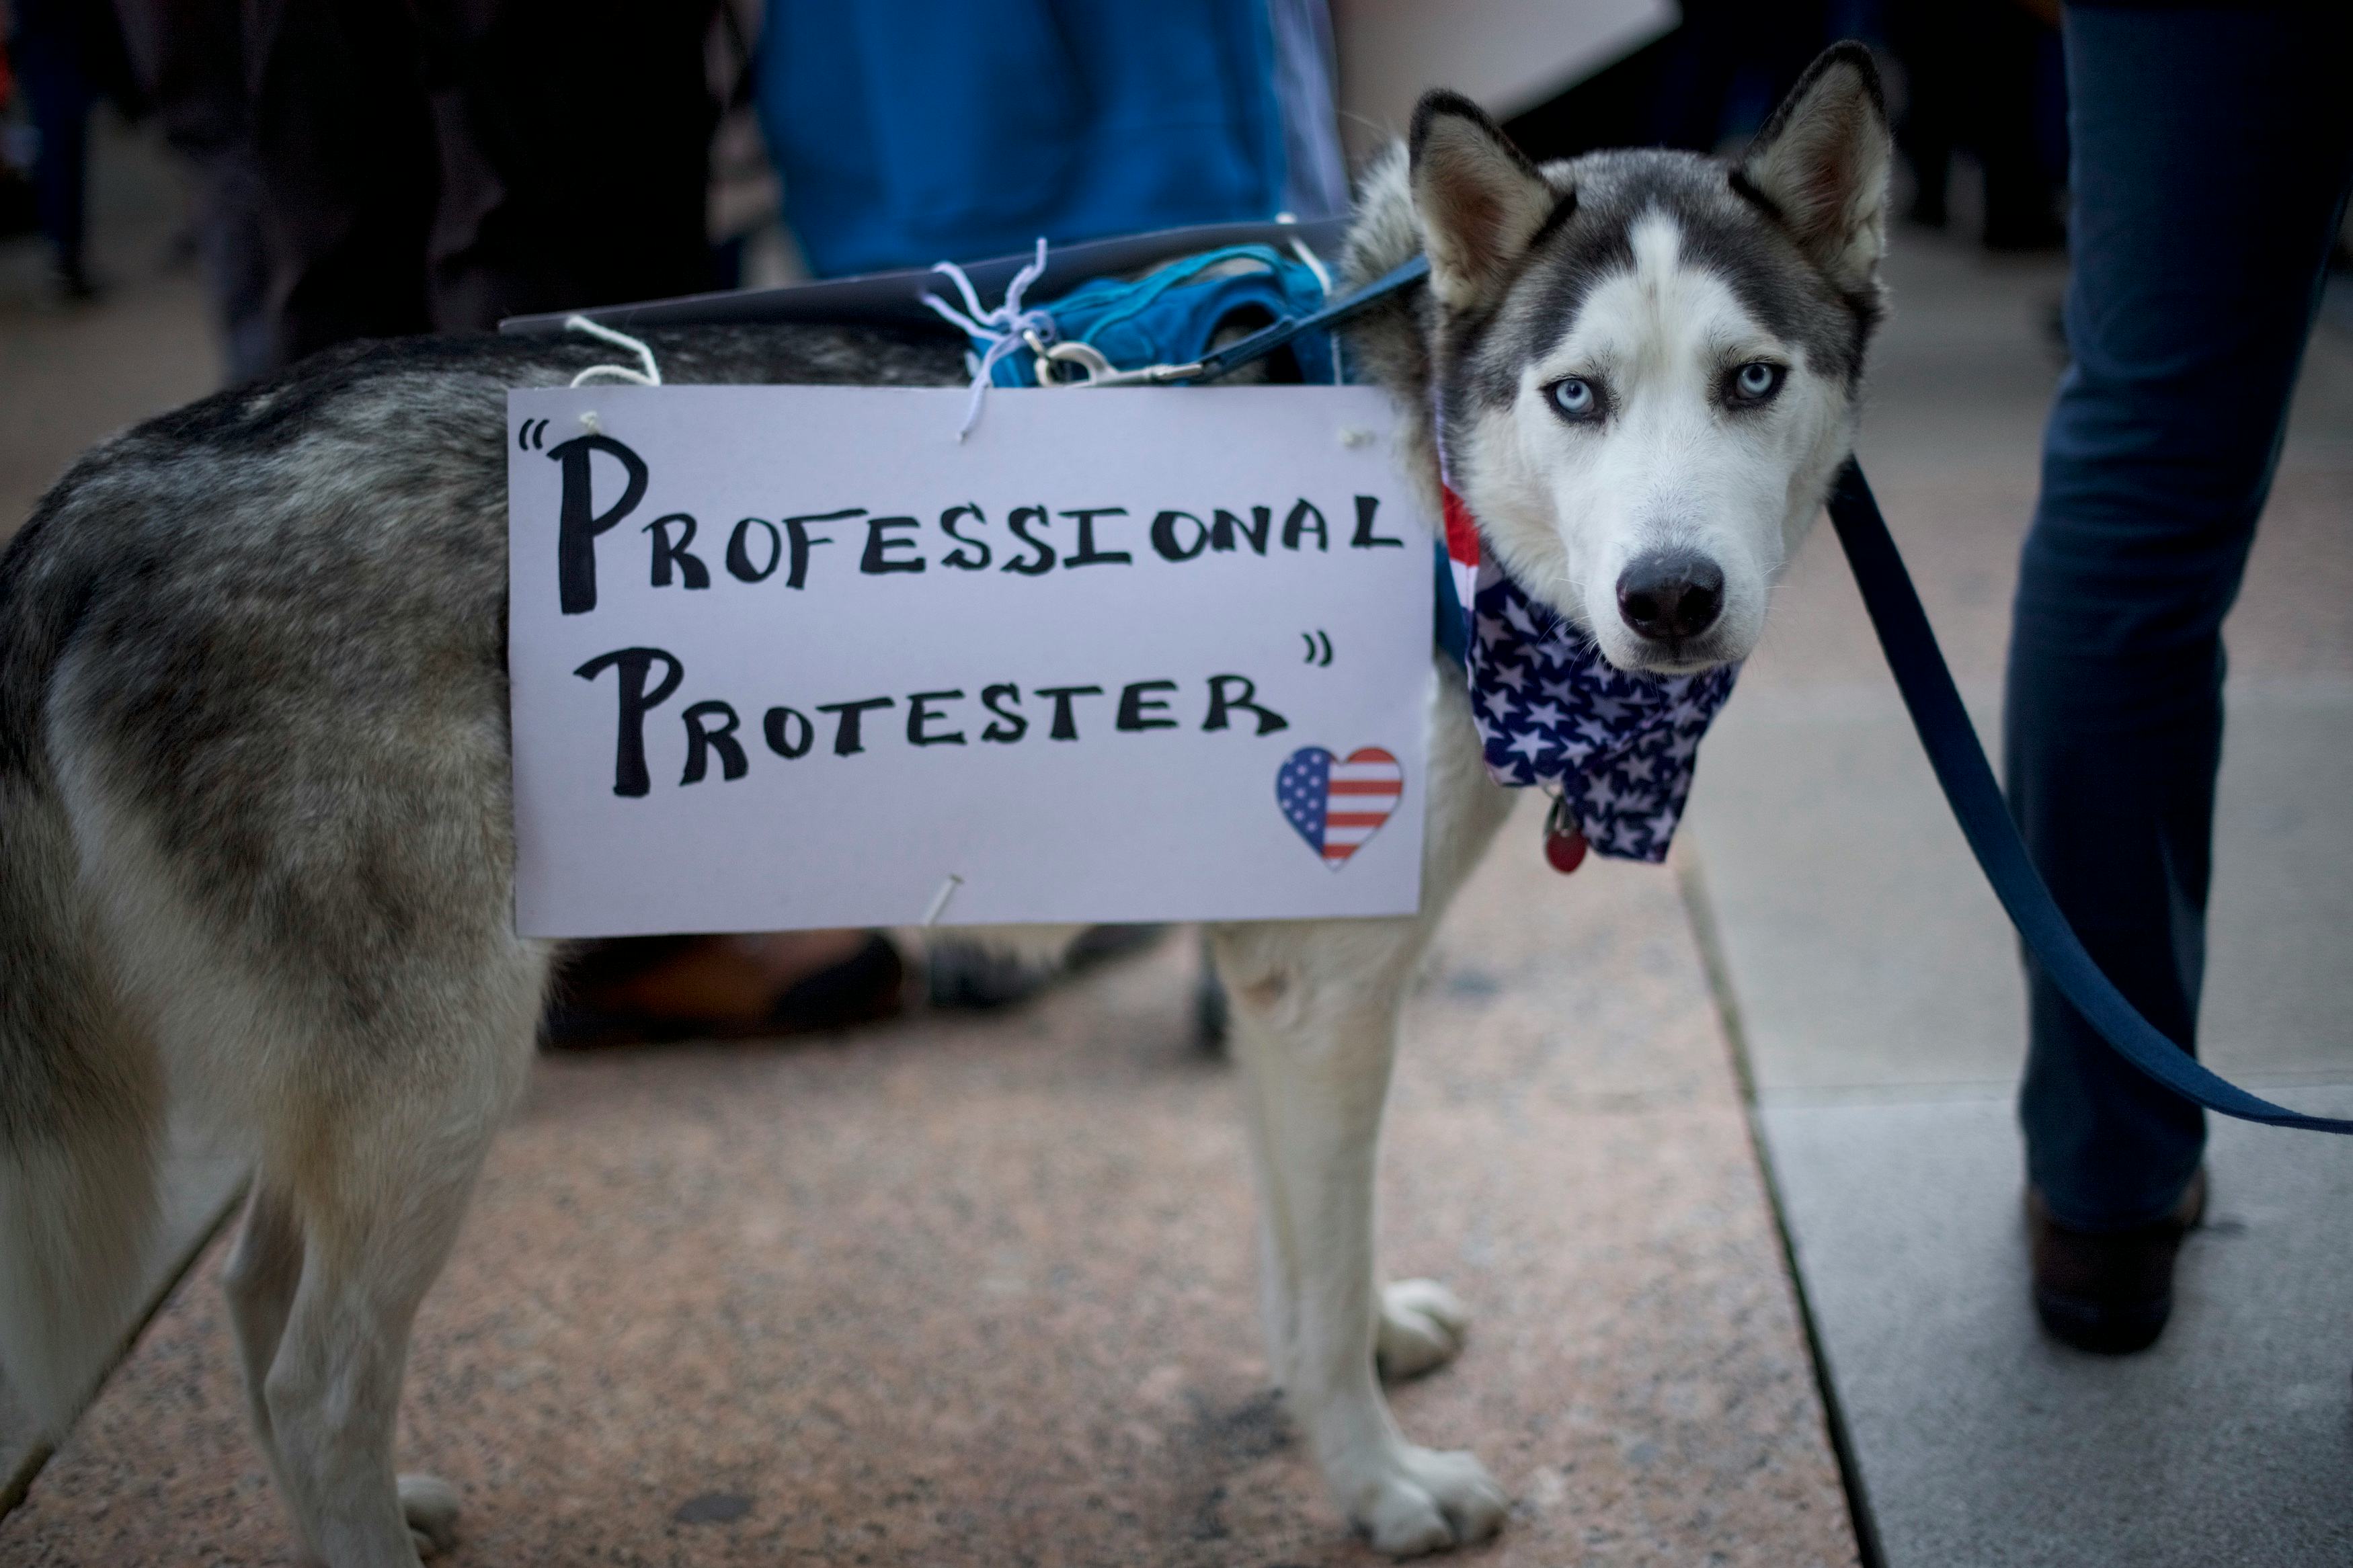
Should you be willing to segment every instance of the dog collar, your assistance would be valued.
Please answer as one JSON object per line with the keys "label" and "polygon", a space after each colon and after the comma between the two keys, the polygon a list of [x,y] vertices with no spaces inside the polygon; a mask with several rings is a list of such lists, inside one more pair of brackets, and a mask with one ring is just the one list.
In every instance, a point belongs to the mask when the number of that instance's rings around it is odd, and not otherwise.
{"label": "dog collar", "polygon": [[1556,793],[1546,830],[1546,859],[1565,874],[1581,862],[1587,844],[1605,856],[1655,863],[1664,858],[1690,792],[1700,739],[1730,694],[1739,668],[1734,664],[1687,676],[1654,677],[1620,671],[1606,660],[1594,642],[1522,589],[1482,549],[1474,518],[1449,483],[1443,486],[1444,531],[1450,576],[1462,620],[1463,659],[1485,767],[1495,783],[1513,787],[1543,786]]}

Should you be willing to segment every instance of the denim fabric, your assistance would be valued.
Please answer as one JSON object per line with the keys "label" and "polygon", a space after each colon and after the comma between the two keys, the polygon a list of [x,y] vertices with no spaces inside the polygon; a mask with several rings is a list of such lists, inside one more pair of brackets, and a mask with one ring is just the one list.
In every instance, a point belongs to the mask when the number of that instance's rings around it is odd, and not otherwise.
{"label": "denim fabric", "polygon": [[[2214,784],[2221,747],[2222,619],[2233,600],[2276,462],[2285,414],[2353,171],[2353,101],[2342,76],[2350,30],[2343,9],[2069,8],[2065,32],[2073,199],[2066,329],[2073,359],[2047,424],[2040,503],[2022,555],[2005,703],[2007,793],[2031,852],[2094,959],[2152,1023],[2194,1052],[2204,950]],[[2166,1212],[2203,1155],[2203,1113],[2147,1081],[2107,1048],[2029,962],[2030,1052],[2021,1099],[2029,1173],[2061,1221],[2087,1229],[2124,1228]]]}

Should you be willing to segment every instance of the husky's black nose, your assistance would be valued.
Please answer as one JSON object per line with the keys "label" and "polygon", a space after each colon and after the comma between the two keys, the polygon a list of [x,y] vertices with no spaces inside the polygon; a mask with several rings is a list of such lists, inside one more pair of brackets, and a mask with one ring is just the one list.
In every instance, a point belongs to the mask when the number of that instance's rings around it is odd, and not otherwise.
{"label": "husky's black nose", "polygon": [[1630,563],[1616,584],[1621,618],[1640,636],[1655,640],[1681,640],[1703,634],[1717,618],[1723,603],[1723,574],[1713,562],[1688,550],[1665,550],[1641,555]]}

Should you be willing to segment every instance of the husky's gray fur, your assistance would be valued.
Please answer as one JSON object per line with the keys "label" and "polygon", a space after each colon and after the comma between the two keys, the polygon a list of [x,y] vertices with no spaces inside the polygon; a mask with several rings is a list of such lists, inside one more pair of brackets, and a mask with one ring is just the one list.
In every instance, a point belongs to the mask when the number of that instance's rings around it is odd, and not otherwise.
{"label": "husky's gray fur", "polygon": [[[392,1430],[411,1314],[442,1264],[487,1141],[523,1079],[553,954],[513,933],[505,637],[505,389],[561,384],[611,352],[589,343],[474,340],[363,347],[315,358],[266,386],[224,393],[101,444],[62,479],[0,561],[0,1365],[49,1429],[62,1428],[102,1366],[150,1226],[163,1108],[177,1100],[248,1141],[257,1174],[227,1283],[257,1429],[307,1549],[341,1568],[406,1568],[448,1534],[455,1497],[427,1479],[393,1482]],[[1761,597],[1848,446],[1864,342],[1878,315],[1886,134],[1867,57],[1850,47],[1825,57],[1737,169],[1677,153],[1610,153],[1535,171],[1466,102],[1434,94],[1402,149],[1369,172],[1346,268],[1360,281],[1427,247],[1433,287],[1369,314],[1356,334],[1361,359],[1396,396],[1409,464],[1436,514],[1435,385],[1456,480],[1514,570],[1630,665],[1650,656],[1576,576],[1658,538],[1723,551]],[[1419,919],[1231,925],[1212,933],[1231,996],[1263,1200],[1269,1354],[1343,1511],[1382,1549],[1403,1555],[1481,1538],[1501,1524],[1504,1499],[1472,1458],[1417,1448],[1399,1435],[1373,1377],[1435,1367],[1461,1346],[1461,1308],[1429,1281],[1376,1286],[1369,1174],[1404,976],[1507,805],[1482,776],[1458,675],[1434,684],[1425,910]],[[844,329],[781,328],[650,332],[667,381],[944,384],[965,376],[954,341]],[[1694,428],[1721,427],[1728,523],[1694,500],[1627,512],[1604,476],[1644,458],[1635,429],[1567,431],[1541,410],[1554,360],[1577,374],[1612,374]],[[1669,341],[1698,321],[1711,354],[1770,353],[1789,360],[1790,400],[1769,416],[1710,413],[1714,370]],[[1753,626],[1706,646],[1656,656],[1705,661],[1746,653]],[[1625,344],[1649,330],[1664,371],[1641,371]]]}

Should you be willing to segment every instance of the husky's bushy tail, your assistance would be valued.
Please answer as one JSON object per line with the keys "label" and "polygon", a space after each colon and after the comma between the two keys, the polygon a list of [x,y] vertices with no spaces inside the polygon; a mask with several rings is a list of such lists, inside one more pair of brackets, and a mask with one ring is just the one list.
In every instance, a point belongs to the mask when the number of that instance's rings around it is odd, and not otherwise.
{"label": "husky's bushy tail", "polygon": [[75,620],[73,598],[28,581],[28,536],[0,554],[0,1369],[27,1415],[47,1436],[62,1432],[112,1355],[133,1309],[156,1212],[156,1173],[164,1121],[163,1073],[151,1040],[125,1015],[79,865],[72,828],[47,748],[47,691]]}

